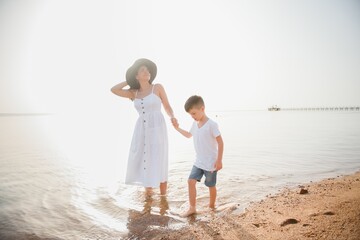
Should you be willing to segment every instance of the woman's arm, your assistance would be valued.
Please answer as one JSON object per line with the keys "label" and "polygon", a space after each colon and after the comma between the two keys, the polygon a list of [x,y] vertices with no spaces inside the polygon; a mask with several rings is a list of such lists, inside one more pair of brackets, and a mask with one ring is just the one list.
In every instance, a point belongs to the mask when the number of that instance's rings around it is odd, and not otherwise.
{"label": "woman's arm", "polygon": [[167,114],[171,119],[175,118],[174,115],[173,111],[168,100],[167,95],[165,91],[165,90],[161,84],[156,84],[156,86],[158,90],[158,94],[162,102],[164,108]]}
{"label": "woman's arm", "polygon": [[121,97],[128,98],[133,100],[135,97],[135,95],[134,90],[126,89],[123,88],[126,87],[128,85],[126,81],[125,81],[116,85],[111,88],[111,92]]}

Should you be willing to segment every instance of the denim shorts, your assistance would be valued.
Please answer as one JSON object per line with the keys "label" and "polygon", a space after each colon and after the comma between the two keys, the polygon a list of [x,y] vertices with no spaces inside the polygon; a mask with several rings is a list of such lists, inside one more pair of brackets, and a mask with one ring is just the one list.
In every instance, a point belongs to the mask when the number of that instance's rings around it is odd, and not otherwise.
{"label": "denim shorts", "polygon": [[189,176],[189,179],[194,179],[200,182],[204,174],[205,176],[205,180],[204,184],[208,187],[214,187],[216,184],[217,171],[214,171],[212,172],[201,169],[195,166],[194,165]]}

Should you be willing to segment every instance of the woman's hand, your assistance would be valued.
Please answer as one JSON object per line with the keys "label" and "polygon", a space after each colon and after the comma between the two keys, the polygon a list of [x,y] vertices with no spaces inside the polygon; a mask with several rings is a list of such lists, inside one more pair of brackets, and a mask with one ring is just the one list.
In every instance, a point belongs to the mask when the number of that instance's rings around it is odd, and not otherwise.
{"label": "woman's hand", "polygon": [[176,118],[174,116],[173,118],[172,116],[171,121],[175,129],[178,129],[179,128],[179,124]]}

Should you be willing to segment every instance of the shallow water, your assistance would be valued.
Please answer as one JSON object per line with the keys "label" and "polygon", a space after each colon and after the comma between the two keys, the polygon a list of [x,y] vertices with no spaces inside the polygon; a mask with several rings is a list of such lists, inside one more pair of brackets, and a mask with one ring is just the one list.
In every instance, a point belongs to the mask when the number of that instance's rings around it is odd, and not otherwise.
{"label": "shallow water", "polygon": [[[126,124],[124,119],[111,116],[72,116],[48,115],[0,116],[0,239],[109,239],[134,238],[151,229],[176,228],[205,217],[205,214],[199,214],[196,218],[182,219],[176,215],[187,207],[187,177],[191,168],[194,155],[192,140],[183,138],[171,128],[170,123],[168,129],[170,143],[169,185],[167,197],[159,196],[157,188],[152,198],[146,198],[141,187],[123,185],[124,172],[135,115],[129,114]],[[208,112],[209,116],[219,123],[225,145],[224,160],[224,168],[218,173],[218,212],[235,205],[240,213],[252,201],[256,201],[286,186],[296,186],[303,183],[355,172],[360,169],[360,112],[320,112],[282,111],[278,112],[258,111],[243,111],[223,112]],[[198,186],[198,203],[200,211],[205,211],[208,200],[207,188],[201,182]],[[182,127],[191,126],[191,119],[182,121]]]}

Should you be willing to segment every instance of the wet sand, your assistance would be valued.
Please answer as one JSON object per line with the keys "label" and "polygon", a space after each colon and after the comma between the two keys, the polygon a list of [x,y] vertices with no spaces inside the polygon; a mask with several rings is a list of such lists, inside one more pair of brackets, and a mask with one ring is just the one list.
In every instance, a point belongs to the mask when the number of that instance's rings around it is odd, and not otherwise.
{"label": "wet sand", "polygon": [[319,182],[306,184],[292,188],[284,189],[276,195],[270,195],[265,199],[258,202],[251,203],[245,211],[239,214],[235,214],[236,207],[231,207],[222,211],[216,212],[203,213],[201,217],[195,215],[186,219],[188,223],[177,229],[173,229],[166,227],[161,227],[144,230],[136,236],[139,239],[232,239],[340,239],[360,239],[360,172],[347,176],[339,176],[335,178],[326,179]]}

